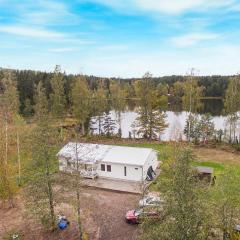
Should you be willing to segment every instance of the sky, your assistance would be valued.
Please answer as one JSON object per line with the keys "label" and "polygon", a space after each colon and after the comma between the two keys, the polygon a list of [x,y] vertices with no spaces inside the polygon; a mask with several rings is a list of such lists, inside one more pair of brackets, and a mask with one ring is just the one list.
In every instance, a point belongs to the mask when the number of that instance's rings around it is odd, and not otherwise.
{"label": "sky", "polygon": [[107,77],[140,77],[149,70],[154,76],[175,75],[186,75],[193,67],[197,75],[227,75],[240,73],[240,0],[33,0],[0,0],[0,67],[49,71],[53,71],[56,64],[61,65],[62,70],[68,73],[79,73]]}

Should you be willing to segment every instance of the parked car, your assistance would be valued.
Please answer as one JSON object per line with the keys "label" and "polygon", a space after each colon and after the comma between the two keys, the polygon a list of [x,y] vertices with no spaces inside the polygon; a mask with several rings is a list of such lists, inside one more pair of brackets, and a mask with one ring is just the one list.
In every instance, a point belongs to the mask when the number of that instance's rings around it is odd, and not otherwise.
{"label": "parked car", "polygon": [[146,211],[142,209],[139,209],[135,210],[131,210],[127,212],[125,218],[127,223],[132,224],[137,224],[143,221],[144,219],[155,218],[157,219],[160,216],[158,212],[154,211]]}
{"label": "parked car", "polygon": [[161,206],[164,202],[164,200],[159,197],[152,196],[148,195],[149,196],[146,196],[142,199],[139,201],[139,207],[141,208],[147,206]]}

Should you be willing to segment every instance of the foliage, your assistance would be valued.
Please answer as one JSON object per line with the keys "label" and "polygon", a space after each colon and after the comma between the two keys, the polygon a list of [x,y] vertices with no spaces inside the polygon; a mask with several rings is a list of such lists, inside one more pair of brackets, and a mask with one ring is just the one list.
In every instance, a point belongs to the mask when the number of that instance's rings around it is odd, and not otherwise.
{"label": "foliage", "polygon": [[240,174],[239,169],[233,168],[228,168],[219,178],[216,185],[214,189],[213,195],[215,200],[215,212],[217,216],[218,223],[223,233],[224,239],[228,239],[227,235],[234,235],[235,224],[239,224],[240,204],[240,193],[239,188]]}
{"label": "foliage", "polygon": [[110,115],[105,115],[103,124],[103,128],[104,134],[108,137],[112,136],[114,133],[115,128],[116,130],[116,124],[114,120],[112,119]]}
{"label": "foliage", "polygon": [[85,130],[84,125],[90,115],[92,109],[91,108],[91,93],[86,80],[83,76],[79,77],[78,77],[75,82],[72,89],[72,110],[75,117],[78,121],[79,125],[80,123],[82,127],[82,132],[83,136],[85,134]]}
{"label": "foliage", "polygon": [[201,186],[194,176],[194,172],[191,166],[191,163],[194,158],[190,149],[185,149],[182,151],[175,149],[175,158],[173,161],[169,162],[164,165],[159,184],[159,188],[165,200],[164,208],[160,213],[162,217],[160,221],[151,222],[145,222],[143,226],[144,231],[142,239],[159,239],[166,240],[170,239],[179,240],[184,239],[188,240],[197,239],[207,239],[210,227],[210,218],[211,216],[206,199],[207,193],[208,195],[207,189],[201,187]]}
{"label": "foliage", "polygon": [[30,171],[28,172],[29,176],[29,184],[26,190],[26,202],[27,208],[30,213],[38,217],[41,221],[44,226],[48,229],[54,229],[55,227],[54,195],[53,194],[53,183],[52,174],[54,170],[56,156],[56,152],[54,152],[54,143],[56,145],[57,135],[49,125],[50,121],[47,115],[43,114],[39,116],[38,123],[36,127],[32,133],[31,145],[32,165]]}
{"label": "foliage", "polygon": [[50,81],[52,92],[50,95],[51,105],[51,111],[54,117],[58,118],[62,118],[65,114],[66,96],[65,97],[64,86],[64,80],[62,72],[61,74],[60,66],[56,65],[55,70],[53,76]]}
{"label": "foliage", "polygon": [[197,110],[201,109],[202,105],[200,99],[203,95],[203,87],[199,86],[198,83],[198,79],[195,77],[191,75],[190,77],[189,75],[183,85],[183,91],[184,93],[182,97],[183,107],[185,110],[191,112],[196,113],[197,111]]}
{"label": "foliage", "polygon": [[151,73],[147,73],[143,76],[142,80],[137,81],[135,85],[137,96],[140,97],[140,108],[138,112],[139,116],[137,117],[136,122],[135,124],[137,129],[137,133],[145,138],[149,139],[153,139],[160,138],[161,133],[162,133],[167,126],[168,126],[165,121],[166,117],[165,113],[159,111],[157,103],[158,99],[157,92],[154,88],[154,84],[152,80],[151,79]]}
{"label": "foliage", "polygon": [[185,128],[184,129],[184,133],[187,137],[187,139],[193,139],[195,143],[198,143],[199,141],[203,141],[203,143],[208,143],[206,142],[214,137],[215,129],[214,124],[212,120],[212,117],[208,114],[207,114],[200,116],[194,114],[190,114],[187,119],[186,122]]}

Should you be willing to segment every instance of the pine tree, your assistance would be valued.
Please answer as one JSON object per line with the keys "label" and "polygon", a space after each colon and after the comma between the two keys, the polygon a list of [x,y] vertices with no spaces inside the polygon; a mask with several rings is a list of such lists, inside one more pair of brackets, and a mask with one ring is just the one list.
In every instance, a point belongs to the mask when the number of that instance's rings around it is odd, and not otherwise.
{"label": "pine tree", "polygon": [[59,65],[58,64],[55,68],[55,70],[53,76],[50,81],[52,90],[52,94],[50,94],[51,106],[51,111],[53,116],[57,118],[63,118],[64,114],[65,116],[66,98],[64,90],[64,78]]}
{"label": "pine tree", "polygon": [[140,134],[145,138],[149,139],[153,139],[160,138],[161,133],[165,130],[168,125],[166,122],[166,114],[163,112],[159,111],[158,106],[158,97],[151,74],[147,73],[143,76],[142,80],[137,81],[135,84],[136,91],[137,95],[140,99],[140,108],[138,112],[139,116],[136,120],[136,124],[135,124],[138,128],[138,134]]}
{"label": "pine tree", "polygon": [[44,87],[43,86],[43,82],[42,84],[41,80],[35,88],[35,92],[34,99],[35,103],[34,108],[35,116],[38,120],[39,119],[43,116],[45,116],[47,115],[49,111],[48,100],[46,95],[46,91]]}
{"label": "pine tree", "polygon": [[85,124],[90,115],[92,110],[91,100],[91,93],[86,80],[85,77],[81,76],[76,79],[74,84],[72,88],[72,109],[74,117],[75,117],[82,128],[82,133],[84,136],[85,132]]}
{"label": "pine tree", "polygon": [[29,117],[33,115],[33,107],[30,99],[28,97],[24,102],[24,108],[23,112],[24,116]]}
{"label": "pine tree", "polygon": [[115,128],[116,130],[116,124],[114,120],[112,119],[110,115],[105,115],[103,126],[104,134],[108,137],[112,136],[114,133]]}

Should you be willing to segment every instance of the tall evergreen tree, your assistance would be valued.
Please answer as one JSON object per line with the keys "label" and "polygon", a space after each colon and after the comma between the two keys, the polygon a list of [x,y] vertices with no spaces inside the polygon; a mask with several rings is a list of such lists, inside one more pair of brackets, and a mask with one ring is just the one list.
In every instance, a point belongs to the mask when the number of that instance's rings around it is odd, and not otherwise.
{"label": "tall evergreen tree", "polygon": [[152,139],[159,138],[161,134],[168,125],[165,120],[166,119],[166,115],[165,113],[160,111],[158,105],[158,97],[151,74],[150,73],[146,73],[141,80],[137,81],[135,84],[136,91],[137,95],[140,99],[140,108],[138,112],[139,116],[136,120],[136,126],[139,128],[138,133],[142,134],[143,137],[148,139]]}
{"label": "tall evergreen tree", "polygon": [[34,107],[35,117],[38,119],[42,118],[42,117],[47,115],[49,111],[48,98],[47,100],[46,91],[44,87],[43,86],[43,82],[42,84],[41,80],[35,88],[35,92],[34,99],[35,103]]}
{"label": "tall evergreen tree", "polygon": [[51,85],[52,93],[50,94],[51,106],[51,111],[53,116],[57,118],[62,118],[65,114],[66,102],[66,98],[64,90],[64,77],[62,73],[59,65],[58,64],[55,68],[55,70],[53,76],[50,81]]}

